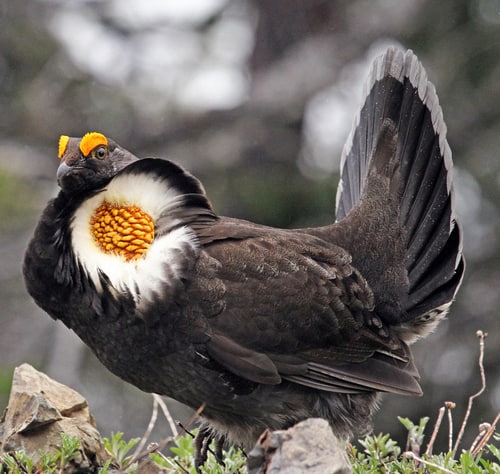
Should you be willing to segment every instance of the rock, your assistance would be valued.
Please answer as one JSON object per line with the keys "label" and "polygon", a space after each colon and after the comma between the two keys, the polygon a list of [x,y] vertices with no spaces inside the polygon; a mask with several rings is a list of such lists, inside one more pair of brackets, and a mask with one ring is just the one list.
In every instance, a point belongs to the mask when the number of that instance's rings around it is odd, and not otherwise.
{"label": "rock", "polygon": [[352,474],[352,470],[343,446],[335,436],[326,420],[316,418],[312,418],[299,423],[288,430],[271,432],[265,431],[249,455],[247,463],[249,474],[301,474],[306,472],[310,474]]}
{"label": "rock", "polygon": [[105,450],[99,433],[96,428],[85,399],[75,391],[51,379],[28,364],[23,364],[15,369],[8,406],[4,415],[3,433],[0,439],[0,452],[23,450],[35,461],[40,457],[39,451],[52,452],[61,444],[61,433],[80,439],[80,453],[74,461],[74,472],[81,472],[92,467],[102,466],[109,457]]}

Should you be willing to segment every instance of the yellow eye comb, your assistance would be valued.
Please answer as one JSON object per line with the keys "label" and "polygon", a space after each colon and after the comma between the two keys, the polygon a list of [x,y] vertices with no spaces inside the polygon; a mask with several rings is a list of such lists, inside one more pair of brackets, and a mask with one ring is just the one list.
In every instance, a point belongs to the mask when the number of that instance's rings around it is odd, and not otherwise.
{"label": "yellow eye comb", "polygon": [[83,156],[87,157],[93,149],[99,146],[107,146],[108,142],[107,138],[103,134],[96,132],[89,132],[83,136],[80,142],[79,148],[83,155]]}
{"label": "yellow eye comb", "polygon": [[67,148],[69,141],[70,137],[65,135],[61,135],[59,139],[58,146],[58,158],[61,160]]}

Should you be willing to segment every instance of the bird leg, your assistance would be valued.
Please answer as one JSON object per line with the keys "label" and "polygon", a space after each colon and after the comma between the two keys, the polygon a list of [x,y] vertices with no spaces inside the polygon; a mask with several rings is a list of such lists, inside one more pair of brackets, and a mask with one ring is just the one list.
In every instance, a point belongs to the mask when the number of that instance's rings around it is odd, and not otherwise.
{"label": "bird leg", "polygon": [[216,440],[215,451],[215,456],[217,460],[217,462],[223,466],[225,466],[225,464],[223,458],[223,445],[224,447],[225,438],[222,436]]}
{"label": "bird leg", "polygon": [[223,446],[225,440],[223,436],[216,439],[215,453],[210,447],[210,443],[217,437],[215,435],[208,425],[202,425],[194,440],[195,454],[195,467],[198,473],[201,467],[207,460],[209,451],[214,455],[218,463],[224,466],[223,455]]}

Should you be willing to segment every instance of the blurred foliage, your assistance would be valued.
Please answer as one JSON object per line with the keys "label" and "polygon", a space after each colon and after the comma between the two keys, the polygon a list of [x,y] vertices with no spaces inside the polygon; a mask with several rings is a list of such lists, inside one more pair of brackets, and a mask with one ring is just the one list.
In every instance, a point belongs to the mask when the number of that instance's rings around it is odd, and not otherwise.
{"label": "blurred foliage", "polygon": [[217,212],[223,215],[230,215],[254,221],[254,216],[259,215],[259,223],[281,227],[317,225],[328,223],[331,218],[331,212],[335,197],[333,184],[331,178],[320,180],[311,180],[297,174],[296,170],[285,164],[262,163],[260,167],[244,164],[237,168],[225,169],[219,169],[217,174],[208,175],[202,180],[207,189]]}
{"label": "blurred foliage", "polygon": [[8,394],[9,394],[12,382],[12,372],[6,370],[0,367],[0,407],[2,407],[2,411],[3,413],[3,408],[7,406],[8,398]]}
{"label": "blurred foliage", "polygon": [[[35,207],[33,200],[31,198],[31,190],[26,181],[13,174],[5,172],[0,169],[0,232],[12,232],[18,230],[21,225],[25,224],[27,217],[33,218],[36,215],[34,211]],[[27,199],[18,199],[18,196],[27,196]]]}

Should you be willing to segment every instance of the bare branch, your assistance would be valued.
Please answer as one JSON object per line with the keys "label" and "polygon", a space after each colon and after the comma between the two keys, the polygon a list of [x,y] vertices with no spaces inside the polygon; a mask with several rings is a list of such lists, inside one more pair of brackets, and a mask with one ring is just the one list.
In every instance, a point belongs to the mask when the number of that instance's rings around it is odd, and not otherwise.
{"label": "bare branch", "polygon": [[425,453],[429,457],[432,453],[433,446],[437,436],[445,411],[445,407],[441,407],[439,410],[437,419],[429,442]]}
{"label": "bare branch", "polygon": [[479,426],[479,432],[478,434],[473,441],[470,448],[469,447],[469,451],[473,452],[479,442],[486,434],[491,426],[491,424],[489,423],[481,423]]}
{"label": "bare branch", "polygon": [[446,401],[445,404],[448,416],[449,432],[449,436],[448,450],[450,451],[452,450],[453,442],[453,426],[452,411],[456,406],[455,402],[450,401]]}
{"label": "bare branch", "polygon": [[[176,434],[175,437],[171,436],[168,436],[158,443],[151,443],[144,452],[141,452],[155,425],[158,413],[158,407],[164,401],[157,395],[155,398],[153,395],[153,410],[150,421],[138,447],[135,451],[127,467],[142,459],[145,461],[139,464],[142,466],[150,462],[149,458],[144,460],[144,458],[148,457],[151,453],[160,451],[177,437],[180,434],[175,430]],[[198,408],[195,413],[191,416],[186,425],[188,427],[198,418],[204,409],[205,405],[204,404]]]}
{"label": "bare branch", "polygon": [[480,352],[478,361],[481,379],[481,387],[479,391],[469,397],[467,409],[459,432],[456,439],[455,444],[453,448],[453,458],[457,451],[459,445],[463,437],[468,420],[471,412],[474,399],[478,397],[485,391],[486,387],[486,380],[484,366],[484,358],[485,338],[487,337],[487,333],[479,330],[475,333],[479,339],[479,346]]}
{"label": "bare branch", "polygon": [[189,434],[192,434],[187,431],[194,421],[200,416],[203,411],[205,407],[205,403],[203,403],[189,419],[187,423],[183,425],[179,423],[179,425],[183,431]]}
{"label": "bare branch", "polygon": [[158,404],[157,400],[153,397],[153,408],[149,423],[147,428],[143,436],[132,457],[130,462],[129,462],[127,467],[131,465],[139,459],[141,452],[153,430],[157,419],[158,413]]}
{"label": "bare branch", "polygon": [[496,425],[500,419],[500,411],[495,418],[491,425],[486,432],[486,433],[474,450],[472,453],[474,456],[478,454],[484,448],[486,444],[494,434],[496,429]]}
{"label": "bare branch", "polygon": [[410,451],[406,451],[408,452],[403,453],[403,456],[407,458],[412,459],[417,462],[427,466],[435,468],[442,472],[446,474],[455,474],[451,471],[439,465],[426,460],[418,456],[414,453]]}
{"label": "bare branch", "polygon": [[167,405],[166,404],[163,400],[160,395],[156,394],[152,394],[154,399],[155,399],[162,410],[163,413],[168,423],[173,436],[175,437],[179,434],[178,433],[177,427],[173,418],[171,415]]}

